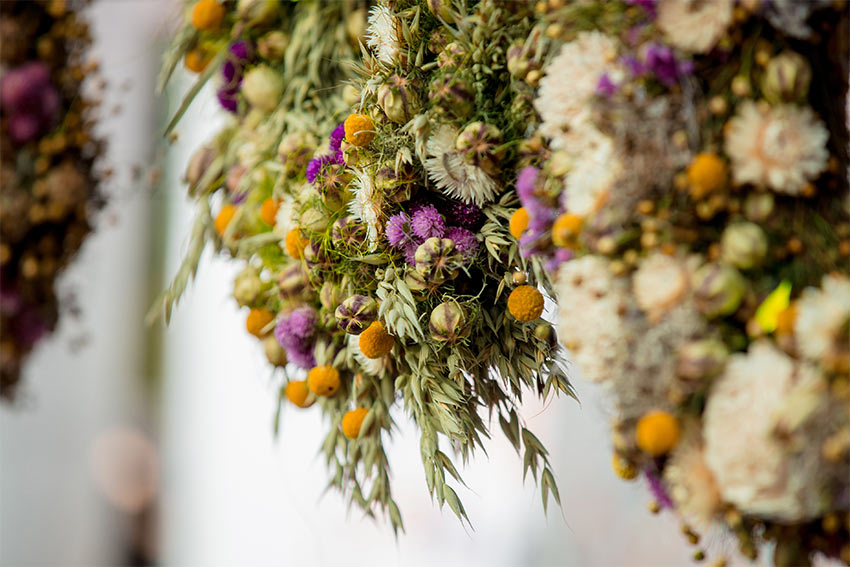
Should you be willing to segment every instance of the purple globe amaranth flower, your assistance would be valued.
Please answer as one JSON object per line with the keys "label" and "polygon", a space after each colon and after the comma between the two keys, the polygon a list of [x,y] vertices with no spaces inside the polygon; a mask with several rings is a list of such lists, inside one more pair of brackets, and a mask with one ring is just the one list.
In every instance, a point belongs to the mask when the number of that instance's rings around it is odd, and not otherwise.
{"label": "purple globe amaranth flower", "polygon": [[345,136],[344,123],[340,123],[332,132],[330,136],[330,141],[329,148],[335,153],[341,151],[341,144]]}
{"label": "purple globe amaranth flower", "polygon": [[414,242],[414,236],[410,218],[405,212],[400,212],[390,217],[386,224],[385,233],[389,244],[394,247],[403,247]]}
{"label": "purple globe amaranth flower", "polygon": [[313,353],[315,329],[318,319],[318,315],[312,307],[304,307],[293,310],[288,316],[281,319],[275,327],[274,334],[280,345],[286,350],[289,360],[299,366],[308,369],[315,366],[315,358]]}
{"label": "purple globe amaranth flower", "polygon": [[453,241],[456,250],[462,254],[466,258],[471,258],[478,251],[479,245],[474,233],[462,227],[450,227],[446,232],[445,237]]}
{"label": "purple globe amaranth flower", "polygon": [[654,75],[657,80],[666,86],[671,87],[678,83],[679,79],[692,71],[692,64],[687,61],[679,61],[671,48],[663,44],[657,43],[653,43],[647,48],[645,58],[647,70]]}
{"label": "purple globe amaranth flower", "polygon": [[238,108],[238,101],[237,96],[240,89],[244,73],[245,67],[250,61],[253,55],[253,50],[250,44],[244,40],[238,40],[229,47],[227,57],[221,68],[222,84],[217,93],[219,102],[225,110],[235,113]]}
{"label": "purple globe amaranth flower", "polygon": [[612,81],[610,77],[607,73],[603,73],[599,80],[598,85],[597,83],[596,93],[603,96],[608,97],[612,96],[616,92],[618,85]]}
{"label": "purple globe amaranth flower", "polygon": [[43,62],[29,62],[7,72],[0,83],[0,104],[8,118],[7,127],[14,143],[26,143],[36,138],[47,130],[56,118],[60,103],[59,93],[51,82],[49,69]]}
{"label": "purple globe amaranth flower", "polygon": [[480,208],[473,204],[469,204],[456,201],[452,201],[448,207],[447,217],[451,224],[457,226],[473,231],[478,229],[483,224],[484,216]]}
{"label": "purple globe amaranth flower", "polygon": [[306,168],[306,179],[312,184],[314,184],[319,176],[328,165],[340,165],[343,163],[341,153],[336,154],[325,154],[311,159]]}
{"label": "purple globe amaranth flower", "polygon": [[527,166],[518,173],[516,184],[517,193],[523,206],[526,206],[525,201],[532,198],[534,193],[535,185],[539,173],[539,169],[533,166]]}
{"label": "purple globe amaranth flower", "polygon": [[646,65],[636,57],[632,55],[625,55],[620,57],[619,61],[622,66],[629,70],[632,75],[637,77],[643,75],[647,70]]}
{"label": "purple globe amaranth flower", "polygon": [[424,205],[413,213],[411,225],[414,234],[418,237],[424,239],[435,237],[442,238],[446,230],[445,220],[434,205]]}
{"label": "purple globe amaranth flower", "polygon": [[224,109],[232,113],[236,113],[238,108],[238,89],[219,88],[217,92],[217,97],[220,104]]}
{"label": "purple globe amaranth flower", "polygon": [[415,255],[418,248],[421,245],[422,241],[417,241],[405,245],[403,254],[406,262],[411,266],[416,266]]}

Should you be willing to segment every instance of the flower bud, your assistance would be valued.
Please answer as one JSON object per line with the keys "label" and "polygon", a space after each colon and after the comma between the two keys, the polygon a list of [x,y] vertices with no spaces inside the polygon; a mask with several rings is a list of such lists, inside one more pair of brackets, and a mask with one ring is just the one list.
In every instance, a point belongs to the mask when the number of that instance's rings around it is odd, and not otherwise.
{"label": "flower bud", "polygon": [[456,140],[456,148],[461,154],[466,162],[479,167],[491,176],[495,174],[501,151],[496,150],[502,141],[502,135],[499,129],[494,126],[479,122],[472,122],[461,131]]}
{"label": "flower bud", "polygon": [[279,73],[265,65],[260,65],[251,69],[245,74],[242,86],[242,91],[246,99],[253,108],[268,112],[274,110],[280,102],[284,87],[282,78]]}
{"label": "flower bud", "polygon": [[466,52],[455,42],[451,42],[444,47],[438,54],[437,63],[439,68],[456,68],[460,66],[466,56]]}
{"label": "flower bud", "polygon": [[756,222],[761,222],[767,220],[773,211],[775,200],[772,192],[752,192],[748,194],[743,204],[743,212],[747,219]]}
{"label": "flower bud", "polygon": [[441,283],[446,280],[454,278],[463,262],[462,256],[456,252],[453,241],[445,238],[431,237],[417,248],[414,258],[417,271],[430,281],[436,283]]}
{"label": "flower bud", "polygon": [[427,0],[427,4],[430,11],[436,16],[448,23],[454,23],[454,16],[451,10],[451,0]]}
{"label": "flower bud", "polygon": [[721,240],[722,259],[740,269],[747,269],[757,266],[762,263],[767,253],[767,238],[763,230],[756,224],[749,222],[736,222],[727,226],[722,235]]}
{"label": "flower bud", "polygon": [[236,8],[237,17],[248,25],[251,26],[267,23],[274,19],[280,8],[280,0],[238,0]]}
{"label": "flower bud", "polygon": [[772,58],[768,62],[761,80],[762,94],[767,101],[773,104],[777,104],[785,102],[796,103],[805,100],[808,94],[812,76],[812,70],[806,59],[798,53],[791,51],[785,51]]}
{"label": "flower bud", "polygon": [[404,277],[405,284],[414,294],[415,298],[421,299],[429,293],[435,290],[437,286],[416,270],[408,270]]}
{"label": "flower bud", "polygon": [[272,61],[279,61],[283,59],[287,48],[290,42],[289,36],[285,33],[278,30],[274,30],[261,37],[258,42],[258,51],[261,56]]}
{"label": "flower bud", "polygon": [[719,339],[702,339],[687,343],[680,348],[677,366],[677,373],[679,377],[689,380],[698,380],[718,375],[723,369],[729,354],[726,345]]}
{"label": "flower bud", "polygon": [[305,248],[303,256],[308,268],[310,271],[328,269],[331,265],[329,259],[319,243],[311,241]]}
{"label": "flower bud", "polygon": [[468,334],[468,329],[464,329],[465,325],[465,312],[456,302],[443,302],[433,309],[430,316],[429,323],[429,329],[433,339],[440,342],[445,342],[452,343],[456,342]]}
{"label": "flower bud", "polygon": [[233,295],[239,305],[244,306],[251,306],[256,300],[263,288],[263,284],[256,270],[251,267],[247,267],[234,279],[234,288]]}
{"label": "flower bud", "polygon": [[539,68],[539,63],[534,60],[534,52],[524,47],[523,42],[512,45],[508,50],[507,55],[507,68],[512,77],[520,80],[525,79],[528,73],[532,70]]}
{"label": "flower bud", "polygon": [[343,300],[343,296],[342,292],[338,286],[330,282],[324,282],[319,294],[320,303],[325,309],[332,310],[336,309]]}
{"label": "flower bud", "polygon": [[409,80],[398,75],[393,75],[388,80],[388,82],[380,86],[377,92],[378,103],[388,118],[394,122],[401,124],[408,122],[414,115],[420,106],[418,98],[415,91],[412,87]]}
{"label": "flower bud", "polygon": [[708,317],[717,317],[731,314],[737,310],[743,298],[747,288],[747,283],[743,276],[733,267],[718,263],[711,263],[703,266],[696,271],[693,276],[694,299],[698,309]]}
{"label": "flower bud", "polygon": [[274,335],[270,335],[263,340],[264,349],[267,359],[272,365],[279,366],[285,366],[287,363],[287,359],[286,352]]}
{"label": "flower bud", "polygon": [[347,333],[357,335],[363,332],[371,323],[377,319],[378,309],[378,305],[376,301],[369,297],[361,295],[353,295],[345,300],[337,308],[335,314],[339,327]]}
{"label": "flower bud", "polygon": [[286,299],[293,299],[304,295],[308,288],[309,282],[307,277],[299,263],[294,263],[283,269],[279,275],[277,281],[281,296]]}
{"label": "flower bud", "polygon": [[366,228],[364,224],[357,221],[354,217],[346,216],[337,220],[332,227],[332,242],[335,248],[353,247],[357,247],[365,241],[366,237]]}
{"label": "flower bud", "polygon": [[455,74],[436,78],[433,82],[429,94],[429,99],[437,112],[445,117],[462,119],[468,116],[472,111],[474,97],[471,89],[467,83]]}

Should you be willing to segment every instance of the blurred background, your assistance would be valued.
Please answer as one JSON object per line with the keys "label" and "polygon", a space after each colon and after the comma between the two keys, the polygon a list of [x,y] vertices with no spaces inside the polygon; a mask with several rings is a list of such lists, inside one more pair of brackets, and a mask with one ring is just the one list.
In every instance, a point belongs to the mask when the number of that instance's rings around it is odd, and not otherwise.
{"label": "blurred background", "polygon": [[[192,80],[182,75],[162,98],[154,95],[155,79],[170,27],[181,14],[177,0],[101,0],[88,9],[96,44],[92,53],[109,85],[101,132],[109,140],[108,166],[115,171],[108,188],[111,201],[77,259],[61,280],[61,293],[79,308],[80,316],[64,314],[57,333],[42,342],[29,361],[15,405],[0,404],[0,565],[177,565],[181,566],[288,565],[408,566],[689,565],[694,551],[678,532],[678,523],[669,512],[655,518],[648,510],[650,495],[643,483],[625,484],[612,473],[604,392],[575,378],[581,403],[564,399],[524,407],[524,417],[551,451],[564,509],[553,508],[545,518],[535,483],[522,484],[521,460],[499,432],[463,473],[471,489],[459,489],[475,531],[461,526],[450,511],[440,512],[428,499],[415,429],[399,415],[402,428],[389,447],[394,487],[408,532],[395,539],[389,526],[348,511],[339,493],[324,493],[326,473],[317,452],[325,428],[318,411],[284,412],[279,437],[271,432],[277,396],[260,343],[244,331],[244,316],[230,297],[233,276],[241,267],[207,253],[169,328],[145,327],[144,313],[180,263],[193,213],[180,181],[189,154],[221,125],[222,115],[209,92],[185,116],[176,141],[168,146],[162,138],[163,124]],[[707,546],[713,555],[732,554],[734,544],[717,535]]]}

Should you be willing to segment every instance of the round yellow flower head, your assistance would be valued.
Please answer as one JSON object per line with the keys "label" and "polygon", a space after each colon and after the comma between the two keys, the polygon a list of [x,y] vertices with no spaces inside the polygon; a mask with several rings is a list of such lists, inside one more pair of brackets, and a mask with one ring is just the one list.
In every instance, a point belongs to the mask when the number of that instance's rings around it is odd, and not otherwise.
{"label": "round yellow flower head", "polygon": [[300,380],[302,381],[291,381],[286,385],[285,394],[289,401],[294,405],[300,408],[308,408],[316,401],[312,398],[308,399],[310,393],[306,381]]}
{"label": "round yellow flower head", "polygon": [[361,352],[368,358],[373,359],[381,358],[390,352],[394,344],[394,339],[385,329],[383,325],[380,321],[375,321],[359,335],[359,344]]}
{"label": "round yellow flower head", "polygon": [[263,330],[274,318],[274,314],[267,309],[263,308],[261,309],[251,309],[246,320],[246,327],[249,333],[259,338],[260,338],[264,335]]}
{"label": "round yellow flower head", "polygon": [[300,259],[303,255],[304,250],[309,242],[309,240],[303,237],[300,229],[296,228],[288,232],[285,239],[285,246],[288,254],[295,259]]}
{"label": "round yellow flower head", "polygon": [[221,25],[224,17],[225,11],[224,7],[216,0],[199,0],[194,6],[192,10],[192,23],[195,28],[199,30],[209,30],[217,28]]}
{"label": "round yellow flower head", "polygon": [[361,114],[350,114],[344,122],[345,139],[351,144],[360,147],[365,147],[371,142],[375,135],[375,127],[373,121],[369,116]]}
{"label": "round yellow flower head", "polygon": [[356,408],[345,413],[342,419],[341,425],[343,433],[348,439],[356,439],[359,435],[362,424],[369,410],[366,408]]}
{"label": "round yellow flower head", "polygon": [[572,213],[564,213],[557,218],[554,223],[552,229],[552,240],[555,246],[562,248],[567,248],[573,245],[582,228],[583,220],[580,216]]}
{"label": "round yellow flower head", "polygon": [[524,207],[519,207],[512,215],[509,222],[509,231],[515,239],[519,239],[528,226],[529,222],[529,215],[527,211]]}
{"label": "round yellow flower head", "polygon": [[633,464],[624,459],[618,454],[616,452],[612,454],[612,467],[616,475],[622,479],[627,480],[634,480],[638,475],[638,470]]}
{"label": "round yellow flower head", "polygon": [[267,198],[262,204],[260,210],[260,218],[267,224],[273,226],[276,224],[276,217],[278,210],[278,202],[273,198]]}
{"label": "round yellow flower head", "polygon": [[236,213],[236,206],[229,204],[222,207],[214,222],[214,226],[217,233],[222,236]]}
{"label": "round yellow flower head", "polygon": [[318,396],[331,396],[339,389],[340,383],[339,371],[328,365],[313,367],[308,374],[308,386],[311,392]]}
{"label": "round yellow flower head", "polygon": [[212,59],[212,55],[208,52],[200,48],[196,48],[186,53],[184,60],[185,67],[189,70],[195,73],[202,73],[206,68]]}
{"label": "round yellow flower head", "polygon": [[641,450],[655,457],[667,454],[678,444],[681,434],[680,425],[678,419],[666,411],[654,410],[643,415],[637,423],[636,432],[636,443]]}
{"label": "round yellow flower head", "polygon": [[690,188],[691,195],[695,198],[701,198],[710,193],[723,188],[727,181],[727,168],[725,163],[717,154],[710,152],[704,152],[696,155],[687,169],[686,175]]}
{"label": "round yellow flower head", "polygon": [[528,322],[539,318],[543,311],[544,303],[544,299],[542,295],[535,287],[528,285],[523,285],[514,289],[511,293],[508,299],[508,310],[518,321]]}

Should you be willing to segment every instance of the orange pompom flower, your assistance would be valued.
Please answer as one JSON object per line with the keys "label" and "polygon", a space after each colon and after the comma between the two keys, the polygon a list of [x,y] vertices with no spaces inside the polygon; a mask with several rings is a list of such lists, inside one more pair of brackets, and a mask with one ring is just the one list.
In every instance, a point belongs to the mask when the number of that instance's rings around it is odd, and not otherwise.
{"label": "orange pompom flower", "polygon": [[316,401],[310,397],[310,393],[306,381],[300,380],[302,381],[290,381],[285,388],[285,395],[292,404],[300,408],[308,408]]}
{"label": "orange pompom flower", "polygon": [[394,344],[394,339],[385,329],[383,324],[379,321],[373,321],[370,326],[359,335],[359,343],[360,349],[364,356],[371,359],[381,358],[390,352]]}
{"label": "orange pompom flower", "polygon": [[535,287],[528,285],[523,285],[514,289],[511,293],[508,299],[508,310],[517,320],[525,322],[533,321],[541,316],[544,306],[544,299],[542,295]]}
{"label": "orange pompom flower", "polygon": [[309,372],[307,381],[310,391],[319,396],[331,396],[340,388],[340,376],[338,370],[328,365],[313,367]]}
{"label": "orange pompom flower", "polygon": [[264,337],[263,329],[274,319],[274,315],[270,310],[263,308],[258,309],[251,309],[246,320],[246,327],[249,333],[259,338]]}
{"label": "orange pompom flower", "polygon": [[341,427],[344,435],[349,439],[356,439],[359,435],[363,422],[369,410],[361,407],[349,411],[342,417]]}

